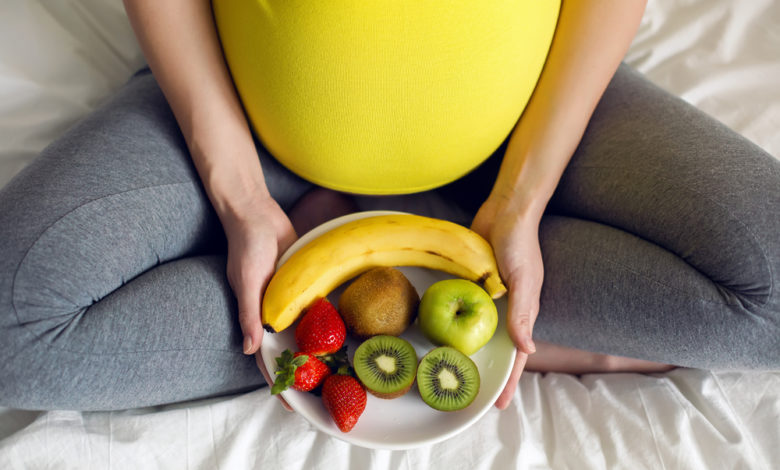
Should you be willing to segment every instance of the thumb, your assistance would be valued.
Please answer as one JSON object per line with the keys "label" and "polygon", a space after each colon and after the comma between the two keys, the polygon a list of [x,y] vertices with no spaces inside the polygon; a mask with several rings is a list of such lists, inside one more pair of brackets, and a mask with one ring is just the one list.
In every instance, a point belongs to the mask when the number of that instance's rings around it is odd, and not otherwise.
{"label": "thumb", "polygon": [[243,343],[243,352],[248,355],[257,352],[261,345],[264,332],[261,317],[261,298],[273,270],[273,260],[265,262],[262,266],[257,266],[254,274],[247,275],[240,281],[236,294],[238,305],[238,320],[244,336]]}
{"label": "thumb", "polygon": [[538,302],[533,302],[522,287],[510,284],[509,289],[508,301],[507,324],[509,335],[520,352],[527,354],[532,354],[537,350],[532,339],[532,333],[533,323],[537,315],[538,309]]}
{"label": "thumb", "polygon": [[262,342],[264,332],[262,326],[260,311],[260,294],[259,290],[249,289],[242,289],[238,297],[239,308],[238,309],[239,322],[244,336],[243,343],[243,352],[248,355],[253,354],[258,350]]}

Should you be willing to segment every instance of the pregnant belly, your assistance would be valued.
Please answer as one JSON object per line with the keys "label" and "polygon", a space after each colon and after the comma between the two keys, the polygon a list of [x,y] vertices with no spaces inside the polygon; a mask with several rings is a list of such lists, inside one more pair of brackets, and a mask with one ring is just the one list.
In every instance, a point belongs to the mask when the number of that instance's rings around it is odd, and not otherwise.
{"label": "pregnant belly", "polygon": [[555,0],[436,1],[412,0],[213,0],[213,8],[224,53],[239,94],[253,128],[271,154],[293,172],[317,184],[337,190],[366,194],[394,194],[415,192],[440,186],[463,176],[491,155],[509,134],[530,97],[542,69],[554,33],[560,2]]}

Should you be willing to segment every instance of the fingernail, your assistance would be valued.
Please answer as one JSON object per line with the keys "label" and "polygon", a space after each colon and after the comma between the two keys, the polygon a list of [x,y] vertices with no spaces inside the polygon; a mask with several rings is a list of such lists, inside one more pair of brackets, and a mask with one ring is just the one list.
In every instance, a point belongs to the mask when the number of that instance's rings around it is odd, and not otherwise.
{"label": "fingernail", "polygon": [[251,350],[252,346],[252,339],[250,335],[246,335],[244,338],[243,346],[243,350],[244,354],[248,354]]}
{"label": "fingernail", "polygon": [[536,348],[534,343],[530,336],[524,336],[522,339],[523,344],[528,354],[534,353],[536,352]]}

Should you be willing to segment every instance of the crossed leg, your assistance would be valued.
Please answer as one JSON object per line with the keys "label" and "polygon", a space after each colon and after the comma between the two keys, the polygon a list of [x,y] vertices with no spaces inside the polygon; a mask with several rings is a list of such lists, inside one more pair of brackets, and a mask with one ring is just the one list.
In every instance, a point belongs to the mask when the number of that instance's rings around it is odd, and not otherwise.
{"label": "crossed leg", "polygon": [[[243,356],[235,300],[225,275],[226,244],[221,226],[206,196],[170,108],[149,71],[138,73],[110,100],[51,145],[0,192],[0,359],[0,396],[3,406],[28,409],[65,409],[96,410],[134,408],[231,393],[263,386],[264,381],[252,357]],[[270,189],[284,209],[289,207],[310,187],[267,158],[263,165]]]}
{"label": "crossed leg", "polygon": [[[780,294],[775,273],[780,272],[780,246],[777,235],[780,228],[780,162],[761,149],[676,97],[659,89],[626,66],[621,66],[605,93],[551,201],[539,229],[545,272],[539,313],[533,336],[542,347],[529,360],[529,369],[567,371],[666,370],[672,365],[705,368],[777,368],[780,364],[780,345],[777,341],[780,318]],[[482,168],[446,190],[447,195],[473,212],[489,190],[500,159],[492,158]],[[474,195],[477,186],[484,192]]]}

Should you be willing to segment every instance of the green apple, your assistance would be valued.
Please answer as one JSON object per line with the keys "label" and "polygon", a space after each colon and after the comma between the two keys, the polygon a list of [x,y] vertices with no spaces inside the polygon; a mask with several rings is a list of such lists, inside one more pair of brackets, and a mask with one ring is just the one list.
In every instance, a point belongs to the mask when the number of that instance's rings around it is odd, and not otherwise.
{"label": "green apple", "polygon": [[473,354],[488,342],[496,330],[498,319],[496,306],[489,294],[482,288],[473,282],[463,279],[449,279],[436,282],[425,291],[421,299],[418,312],[418,324],[422,333],[435,344],[450,346],[467,355]]}

